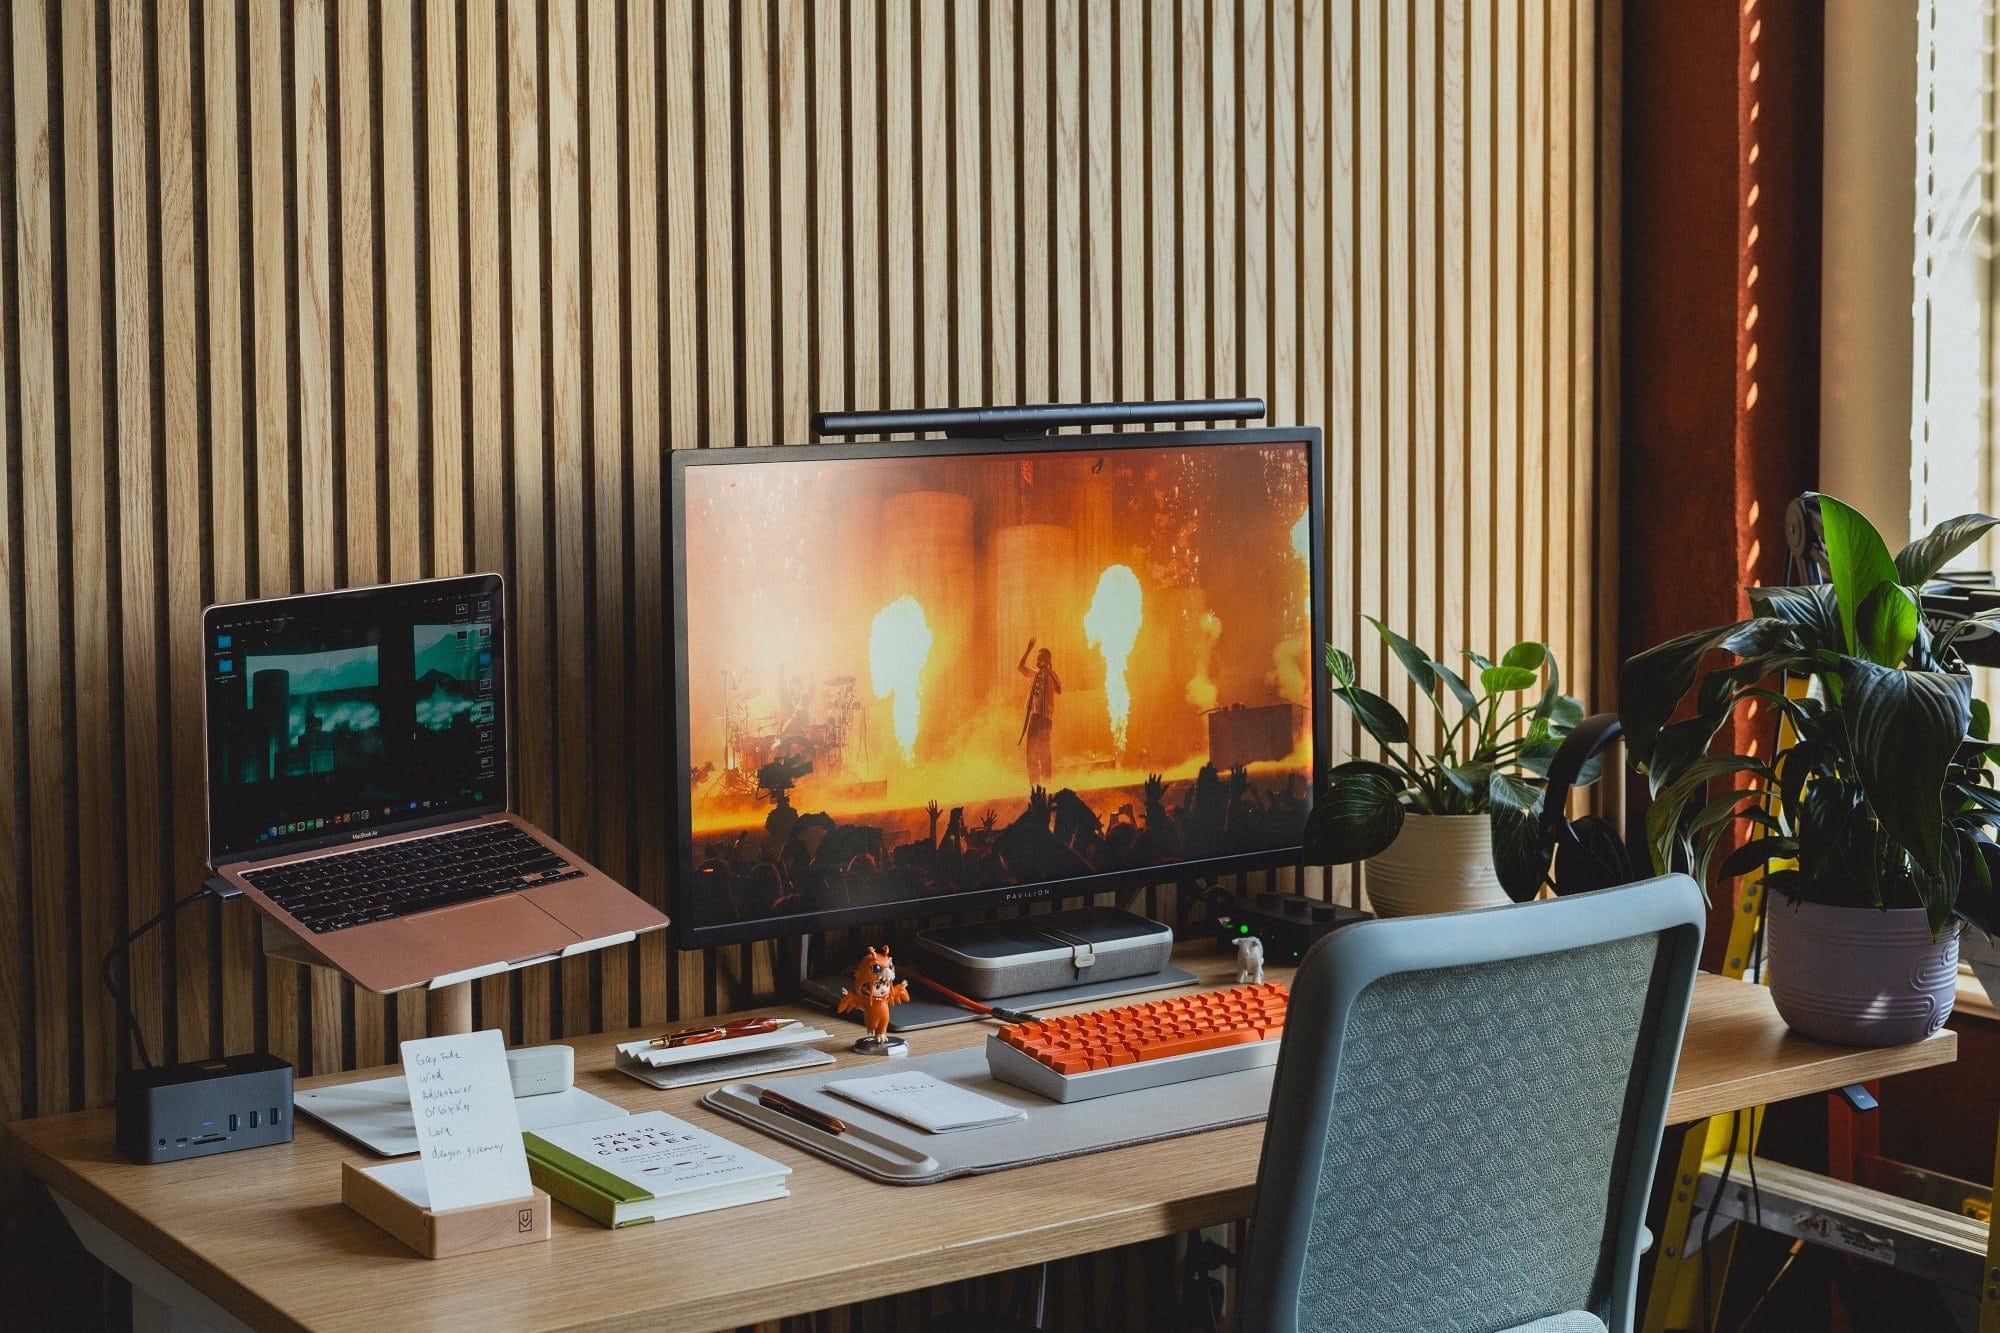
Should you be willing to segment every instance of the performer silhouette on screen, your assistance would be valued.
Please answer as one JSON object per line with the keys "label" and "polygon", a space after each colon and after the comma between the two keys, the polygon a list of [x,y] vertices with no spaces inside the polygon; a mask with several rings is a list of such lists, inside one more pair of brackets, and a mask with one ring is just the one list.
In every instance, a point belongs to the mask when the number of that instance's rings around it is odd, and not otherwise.
{"label": "performer silhouette on screen", "polygon": [[1031,670],[1028,665],[1029,655],[1035,652],[1035,640],[1031,638],[1017,665],[1017,670],[1032,680],[1026,703],[1022,739],[1026,748],[1026,764],[1030,787],[1047,787],[1052,774],[1051,735],[1056,696],[1062,692],[1062,685],[1053,667],[1051,650],[1043,647],[1036,656],[1036,666]]}

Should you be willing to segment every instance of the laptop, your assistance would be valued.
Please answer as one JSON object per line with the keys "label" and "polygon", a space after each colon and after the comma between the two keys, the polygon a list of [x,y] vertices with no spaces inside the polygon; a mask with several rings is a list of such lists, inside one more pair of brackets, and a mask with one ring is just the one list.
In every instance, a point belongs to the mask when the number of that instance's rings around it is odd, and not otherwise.
{"label": "laptop", "polygon": [[209,868],[263,910],[282,954],[324,961],[377,993],[472,976],[618,942],[667,925],[667,917],[511,811],[505,596],[501,578],[482,574],[209,607],[203,617]]}

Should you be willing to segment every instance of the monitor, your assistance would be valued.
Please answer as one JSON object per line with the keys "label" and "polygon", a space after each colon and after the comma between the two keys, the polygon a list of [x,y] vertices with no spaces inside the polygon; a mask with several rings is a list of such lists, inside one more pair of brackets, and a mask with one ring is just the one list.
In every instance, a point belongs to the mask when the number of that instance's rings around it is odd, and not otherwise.
{"label": "monitor", "polygon": [[1321,439],[1316,428],[1219,430],[675,451],[670,468],[674,658],[675,932],[686,948],[1297,863],[1303,824],[1328,748],[1327,697],[1313,648],[1325,640]]}
{"label": "monitor", "polygon": [[418,826],[507,807],[504,591],[498,575],[483,574],[214,606],[203,617],[210,865],[349,841],[357,833]]}

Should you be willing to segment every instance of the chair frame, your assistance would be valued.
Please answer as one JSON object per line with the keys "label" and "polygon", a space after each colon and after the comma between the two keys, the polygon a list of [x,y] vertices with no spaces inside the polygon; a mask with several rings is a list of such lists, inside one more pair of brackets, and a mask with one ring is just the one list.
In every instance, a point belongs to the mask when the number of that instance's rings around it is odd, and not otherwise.
{"label": "chair frame", "polygon": [[1503,962],[1560,953],[1649,934],[1664,937],[1634,1072],[1640,1086],[1623,1130],[1624,1176],[1607,1238],[1614,1251],[1598,1313],[1613,1331],[1632,1328],[1644,1221],[1691,998],[1706,917],[1705,899],[1691,878],[1675,874],[1581,895],[1461,913],[1356,923],[1322,940],[1301,963],[1294,983],[1262,1152],[1253,1217],[1242,1273],[1242,1329],[1287,1331],[1297,1328],[1296,1293],[1300,1287],[1322,1165],[1321,1155],[1300,1147],[1324,1142],[1334,1122],[1334,1098],[1349,1019],[1363,992],[1379,981],[1405,973]]}

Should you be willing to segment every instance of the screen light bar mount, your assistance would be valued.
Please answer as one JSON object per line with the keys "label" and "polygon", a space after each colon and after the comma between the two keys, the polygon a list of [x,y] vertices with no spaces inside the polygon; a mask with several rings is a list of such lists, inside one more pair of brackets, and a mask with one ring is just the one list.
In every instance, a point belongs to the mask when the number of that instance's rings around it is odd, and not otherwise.
{"label": "screen light bar mount", "polygon": [[1000,439],[1044,436],[1065,428],[1104,428],[1146,426],[1179,426],[1197,422],[1258,421],[1267,413],[1262,399],[1230,399],[1088,404],[1037,404],[995,407],[965,407],[818,413],[812,418],[812,430],[818,436],[841,436],[942,433],[951,439]]}

